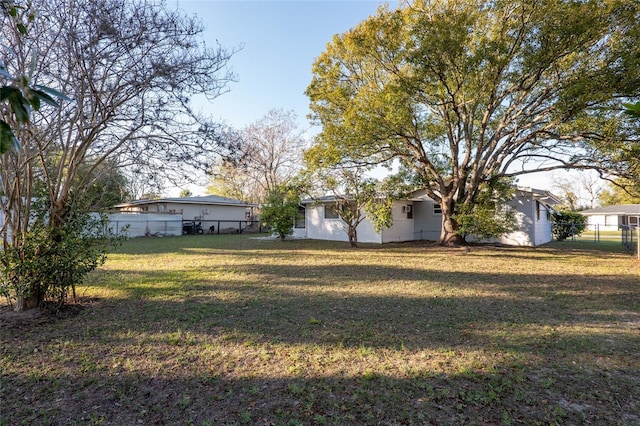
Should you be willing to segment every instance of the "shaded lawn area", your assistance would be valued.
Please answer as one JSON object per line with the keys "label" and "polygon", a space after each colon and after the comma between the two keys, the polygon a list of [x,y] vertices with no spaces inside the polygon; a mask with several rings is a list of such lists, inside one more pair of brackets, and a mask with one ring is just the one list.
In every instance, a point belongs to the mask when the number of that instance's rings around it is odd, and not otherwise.
{"label": "shaded lawn area", "polygon": [[135,239],[126,243],[78,292],[85,302],[78,315],[0,326],[0,424],[210,425],[229,424],[275,425],[412,424],[528,425],[569,424],[640,424],[640,264],[632,255],[598,250],[598,246],[557,244],[541,248],[473,247],[469,250],[439,248],[420,243],[349,248],[346,243],[256,240],[244,235],[216,236]]}

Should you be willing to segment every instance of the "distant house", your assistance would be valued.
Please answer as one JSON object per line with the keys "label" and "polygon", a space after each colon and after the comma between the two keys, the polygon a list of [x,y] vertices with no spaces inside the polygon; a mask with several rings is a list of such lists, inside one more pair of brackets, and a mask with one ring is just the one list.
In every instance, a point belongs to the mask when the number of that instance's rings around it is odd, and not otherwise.
{"label": "distant house", "polygon": [[[392,208],[393,225],[379,233],[375,232],[370,221],[366,219],[358,226],[358,241],[365,243],[383,243],[422,240],[437,240],[440,235],[442,220],[440,205],[426,195],[426,191],[417,191],[405,200],[394,201]],[[551,241],[551,214],[554,205],[558,204],[559,200],[549,192],[528,188],[517,188],[514,198],[509,204],[516,209],[520,229],[493,241],[506,244],[532,246],[540,245]],[[300,212],[304,219],[297,222],[294,231],[294,236],[301,238],[342,241],[348,241],[345,224],[338,216],[335,210],[335,197],[323,197],[315,200],[303,200]]]}
{"label": "distant house", "polygon": [[139,213],[182,214],[184,220],[206,220],[210,219],[221,220],[249,220],[253,214],[254,204],[248,203],[242,201],[215,195],[203,196],[179,198],[144,199],[116,205],[114,209],[121,213]]}
{"label": "distant house", "polygon": [[254,220],[254,210],[257,205],[233,199],[214,195],[194,197],[151,199],[145,199],[119,204],[113,207],[118,213],[145,214],[180,215],[182,221],[190,221],[208,232],[240,232]]}
{"label": "distant house", "polygon": [[622,205],[615,205],[590,209],[579,212],[587,217],[587,223],[589,227],[594,228],[597,226],[600,230],[618,230],[623,226],[632,226],[637,227],[640,223],[640,204],[626,204]]}

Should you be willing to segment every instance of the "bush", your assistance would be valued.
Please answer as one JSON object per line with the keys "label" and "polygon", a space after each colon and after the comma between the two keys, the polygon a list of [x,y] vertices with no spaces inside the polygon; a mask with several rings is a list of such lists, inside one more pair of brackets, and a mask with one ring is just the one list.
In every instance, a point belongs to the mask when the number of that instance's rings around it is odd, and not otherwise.
{"label": "bush", "polygon": [[552,220],[552,236],[558,241],[562,241],[570,237],[580,235],[585,230],[587,222],[587,217],[575,211],[559,211],[557,212],[553,212],[551,216]]}
{"label": "bush", "polygon": [[293,234],[293,226],[299,215],[298,208],[300,201],[298,193],[293,186],[280,186],[270,192],[264,205],[261,210],[260,216],[261,220],[267,227],[271,228],[272,232],[282,240],[288,235]]}
{"label": "bush", "polygon": [[75,286],[83,281],[87,274],[105,262],[107,249],[121,241],[121,237],[109,237],[105,232],[106,218],[86,213],[72,212],[63,224],[53,225],[48,221],[36,220],[29,231],[16,236],[13,243],[0,252],[0,293],[6,297],[12,306],[15,300],[15,310],[22,310],[40,306],[46,301],[52,301],[60,307],[67,299],[68,294],[71,289],[75,298]]}

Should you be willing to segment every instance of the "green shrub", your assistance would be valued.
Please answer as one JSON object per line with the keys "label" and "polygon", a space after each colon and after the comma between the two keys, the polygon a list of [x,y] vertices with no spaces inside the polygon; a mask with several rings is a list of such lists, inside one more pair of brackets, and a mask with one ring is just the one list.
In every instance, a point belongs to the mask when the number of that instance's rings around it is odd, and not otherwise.
{"label": "green shrub", "polygon": [[71,289],[75,296],[75,286],[81,283],[89,273],[105,262],[107,250],[114,245],[120,243],[122,237],[110,237],[106,232],[106,217],[84,213],[71,212],[63,223],[54,226],[49,220],[35,220],[29,231],[15,236],[11,245],[7,245],[0,253],[0,291],[17,310],[22,310],[40,306],[46,301],[52,301],[60,307],[67,299],[68,294]]}
{"label": "green shrub", "polygon": [[283,241],[286,236],[293,234],[293,227],[295,222],[299,216],[298,207],[300,203],[300,198],[296,189],[292,186],[279,186],[268,194],[266,202],[262,208],[260,216],[262,223],[271,228],[273,233],[278,236]]}
{"label": "green shrub", "polygon": [[552,222],[552,236],[558,241],[562,241],[570,237],[580,235],[585,230],[587,222],[587,217],[575,211],[559,211],[557,212],[553,212],[551,216]]}

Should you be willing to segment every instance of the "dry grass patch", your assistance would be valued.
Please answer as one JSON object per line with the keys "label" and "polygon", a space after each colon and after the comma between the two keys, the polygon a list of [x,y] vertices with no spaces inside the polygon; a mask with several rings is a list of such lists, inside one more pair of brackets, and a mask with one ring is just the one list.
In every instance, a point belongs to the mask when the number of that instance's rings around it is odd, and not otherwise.
{"label": "dry grass patch", "polygon": [[94,301],[71,318],[0,326],[0,424],[411,424],[638,424],[640,408],[640,264],[628,254],[558,246],[538,249],[474,247],[470,250],[444,249],[422,244],[368,246],[353,251],[343,243],[254,240],[242,235],[138,239],[123,245],[79,292]]}

